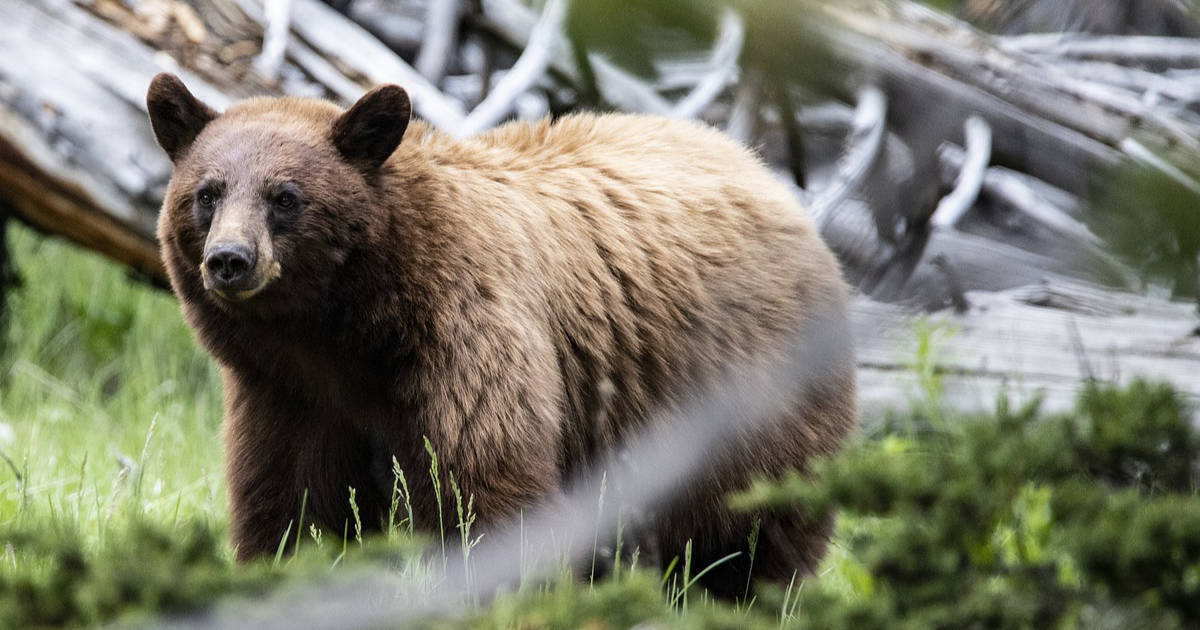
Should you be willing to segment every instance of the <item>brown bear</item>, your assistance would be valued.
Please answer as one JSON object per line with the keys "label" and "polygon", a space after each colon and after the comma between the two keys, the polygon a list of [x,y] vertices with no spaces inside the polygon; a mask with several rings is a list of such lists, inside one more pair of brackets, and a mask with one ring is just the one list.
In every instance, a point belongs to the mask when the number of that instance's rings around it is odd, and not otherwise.
{"label": "brown bear", "polygon": [[[234,542],[239,560],[277,550],[307,503],[307,520],[340,534],[351,515],[348,492],[353,486],[361,521],[367,528],[385,519],[392,495],[392,459],[409,474],[415,523],[428,529],[456,524],[448,500],[441,520],[429,476],[425,437],[473,504],[481,525],[503,524],[526,508],[554,499],[571,480],[646,426],[657,411],[682,400],[737,363],[774,351],[823,312],[844,324],[848,292],[835,259],[794,197],[748,149],[700,123],[642,116],[577,114],[535,123],[515,122],[460,141],[410,118],[410,101],[400,86],[377,86],[347,110],[312,98],[255,98],[216,112],[193,97],[178,78],[162,73],[150,84],[147,101],[154,134],[175,165],[158,224],[162,256],[188,322],[222,367],[225,402],[224,434]],[[820,382],[796,395],[767,429],[745,436],[656,523],[661,557],[670,559],[692,540],[692,566],[699,567],[745,547],[752,516],[728,510],[724,494],[756,477],[804,467],[811,456],[833,452],[855,423],[855,376],[848,338],[837,332],[839,349],[819,366]],[[829,526],[792,513],[763,513],[753,576],[781,580],[814,568],[824,550]],[[720,594],[741,595],[749,577],[748,553],[708,574],[705,584]]]}

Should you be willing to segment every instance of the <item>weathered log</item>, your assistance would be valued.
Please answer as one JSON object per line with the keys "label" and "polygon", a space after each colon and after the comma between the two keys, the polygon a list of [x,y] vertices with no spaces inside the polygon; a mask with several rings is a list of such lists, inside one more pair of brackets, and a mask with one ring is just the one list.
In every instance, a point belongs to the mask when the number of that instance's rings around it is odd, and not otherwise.
{"label": "weathered log", "polygon": [[[1058,411],[1070,409],[1081,386],[1090,379],[1123,384],[1136,376],[1171,383],[1195,402],[1200,402],[1200,320],[1193,305],[1129,293],[1111,292],[1072,282],[1051,281],[995,293],[967,292],[968,311],[960,314],[947,310],[925,315],[865,299],[856,300],[853,307],[861,404],[868,424],[888,409],[902,410],[933,395],[946,407],[972,411],[993,410],[998,394],[1007,395],[1018,403],[1040,394],[1045,410]],[[931,393],[913,368],[928,360],[938,382]],[[920,335],[932,335],[933,351],[923,359],[917,356],[916,342]]]}
{"label": "weathered log", "polygon": [[1105,61],[1075,61],[1058,59],[1054,62],[1065,73],[1078,79],[1101,83],[1124,90],[1150,105],[1157,106],[1178,116],[1183,116],[1195,122],[1196,113],[1187,109],[1200,100],[1200,81],[1196,80],[1200,72],[1192,69],[1170,72],[1158,73]]}
{"label": "weathered log", "polygon": [[[64,236],[165,283],[155,238],[155,220],[162,190],[170,171],[170,164],[155,144],[144,112],[144,90],[151,76],[164,69],[179,70],[137,38],[67,0],[47,0],[43,2],[0,2],[0,194],[12,205],[20,219],[44,231]],[[197,95],[220,108],[230,100],[199,77],[180,70]],[[121,64],[106,64],[104,59],[121,59]]]}
{"label": "weathered log", "polygon": [[959,12],[969,20],[991,31],[1010,34],[1032,32],[1066,32],[1158,35],[1188,37],[1200,36],[1200,25],[1186,3],[1178,0],[1106,0],[1100,3],[1093,0],[966,0],[959,5]]}
{"label": "weathered log", "polygon": [[[889,125],[917,151],[919,161],[933,166],[936,149],[945,139],[962,145],[961,125],[971,114],[981,116],[993,130],[995,162],[1030,174],[1080,196],[1088,196],[1104,182],[1104,174],[1121,162],[1120,152],[1104,140],[1119,141],[1131,129],[1125,120],[1116,120],[1077,98],[1056,92],[1053,85],[1032,86],[1024,93],[1010,86],[1031,83],[1023,77],[1045,72],[1035,64],[1004,57],[998,63],[988,56],[994,53],[983,35],[964,32],[960,23],[917,14],[909,6],[907,11],[890,10],[886,17],[873,17],[839,8],[832,11],[833,19],[842,29],[833,40],[836,47],[862,74],[847,80],[850,85],[867,81],[878,82],[889,96]],[[955,30],[955,44],[929,36],[934,27]],[[963,37],[970,43],[967,47],[958,43]]]}
{"label": "weathered log", "polygon": [[[919,173],[933,171],[937,147],[942,141],[962,142],[957,126],[970,115],[980,115],[994,129],[994,163],[1032,175],[1086,200],[1106,192],[1111,172],[1134,156],[1139,162],[1164,164],[1152,157],[1174,153],[1174,163],[1189,170],[1187,177],[1194,182],[1200,138],[1200,118],[1188,113],[1187,104],[1165,103],[1148,92],[1136,93],[1072,77],[1052,60],[997,49],[992,40],[943,15],[906,1],[888,3],[882,18],[839,7],[830,9],[836,23],[844,29],[833,41],[850,64],[861,68],[860,78],[846,82],[850,86],[864,80],[877,82],[889,96],[889,129],[899,134],[913,151]],[[1130,146],[1147,149],[1136,156],[1128,152]],[[1175,92],[1186,88],[1178,81]]]}
{"label": "weathered log", "polygon": [[414,108],[421,116],[439,128],[450,130],[461,124],[465,116],[462,104],[447,97],[416,70],[362,28],[347,20],[317,0],[295,0],[294,13],[295,31],[312,49],[328,61],[347,69],[347,73],[365,78],[367,84],[394,83],[402,85],[411,94]]}
{"label": "weathered log", "polygon": [[1174,68],[1195,68],[1200,66],[1200,42],[1193,38],[1142,36],[1111,36],[1065,35],[1054,33],[1016,36],[1000,39],[1001,47],[1010,50],[1069,59],[1113,62],[1128,66],[1146,67],[1159,69]]}

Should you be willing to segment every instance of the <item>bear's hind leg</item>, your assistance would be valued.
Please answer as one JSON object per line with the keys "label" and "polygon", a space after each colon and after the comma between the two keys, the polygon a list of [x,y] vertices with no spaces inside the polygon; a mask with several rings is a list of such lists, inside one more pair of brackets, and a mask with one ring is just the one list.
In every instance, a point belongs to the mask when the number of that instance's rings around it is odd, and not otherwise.
{"label": "bear's hind leg", "polygon": [[[736,519],[740,525],[732,528],[724,535],[716,537],[704,537],[692,540],[690,576],[694,577],[704,572],[697,582],[714,596],[726,600],[746,600],[754,596],[757,585],[768,581],[784,589],[794,580],[798,582],[816,571],[826,548],[832,522],[815,523],[796,510],[780,513],[766,513],[753,520]],[[681,553],[674,571],[682,573],[683,559]],[[664,555],[663,562],[670,562],[673,556]],[[755,543],[751,549],[751,536]]]}

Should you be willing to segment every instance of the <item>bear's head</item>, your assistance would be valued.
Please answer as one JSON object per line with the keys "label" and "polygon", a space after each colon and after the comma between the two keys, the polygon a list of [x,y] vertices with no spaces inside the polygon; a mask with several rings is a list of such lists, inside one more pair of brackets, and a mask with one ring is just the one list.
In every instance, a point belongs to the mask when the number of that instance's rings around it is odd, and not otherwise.
{"label": "bear's head", "polygon": [[320,307],[340,269],[371,228],[371,193],[388,159],[402,141],[412,110],[405,90],[389,84],[373,89],[346,111],[322,100],[292,98],[260,98],[239,102],[220,114],[194,97],[176,76],[162,73],[154,78],[147,93],[148,110],[156,139],[175,165],[158,224],[165,262],[176,290],[232,313],[276,314]]}

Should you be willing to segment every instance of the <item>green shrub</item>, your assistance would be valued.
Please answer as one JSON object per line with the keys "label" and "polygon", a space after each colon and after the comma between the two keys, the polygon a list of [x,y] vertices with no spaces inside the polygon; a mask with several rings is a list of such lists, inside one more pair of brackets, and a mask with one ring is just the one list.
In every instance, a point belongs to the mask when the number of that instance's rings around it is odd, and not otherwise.
{"label": "green shrub", "polygon": [[1038,419],[1035,406],[1013,410],[1002,404],[995,415],[933,425],[908,422],[899,430],[884,430],[817,467],[817,482],[794,475],[778,483],[761,483],[735,499],[741,507],[802,504],[821,514],[840,510],[844,518],[869,519],[874,524],[842,541],[869,576],[870,597],[849,597],[825,587],[820,579],[800,597],[797,627],[1048,627],[1125,627],[1148,624],[1158,627],[1194,627],[1200,623],[1200,503],[1193,491],[1200,454],[1200,440],[1186,404],[1170,387],[1137,382],[1122,390],[1089,386],[1081,393],[1076,413]]}
{"label": "green shrub", "polygon": [[270,567],[265,564],[242,569],[236,568],[226,559],[224,536],[205,525],[195,524],[171,530],[133,521],[114,530],[100,547],[86,544],[75,532],[51,529],[30,529],[0,532],[0,537],[7,548],[6,569],[0,572],[0,628],[25,628],[90,625],[122,618],[134,618],[192,610],[226,593],[262,591],[273,579]]}

